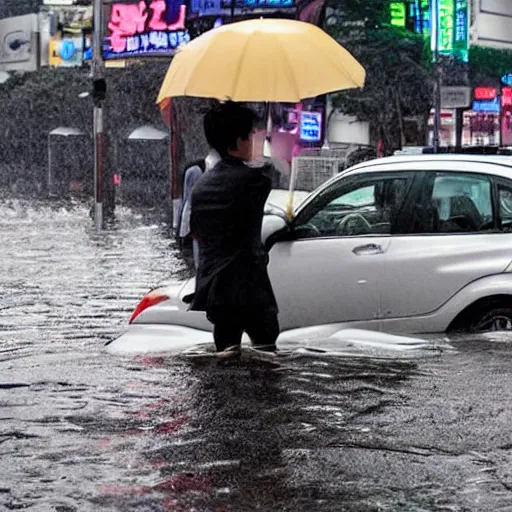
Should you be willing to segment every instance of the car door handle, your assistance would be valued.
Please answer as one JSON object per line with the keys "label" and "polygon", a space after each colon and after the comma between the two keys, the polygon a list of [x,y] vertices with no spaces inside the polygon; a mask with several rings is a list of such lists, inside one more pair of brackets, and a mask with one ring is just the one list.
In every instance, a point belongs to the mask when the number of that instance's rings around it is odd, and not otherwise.
{"label": "car door handle", "polygon": [[355,247],[352,251],[355,255],[370,255],[383,254],[384,252],[381,245],[370,243],[371,244],[367,244]]}

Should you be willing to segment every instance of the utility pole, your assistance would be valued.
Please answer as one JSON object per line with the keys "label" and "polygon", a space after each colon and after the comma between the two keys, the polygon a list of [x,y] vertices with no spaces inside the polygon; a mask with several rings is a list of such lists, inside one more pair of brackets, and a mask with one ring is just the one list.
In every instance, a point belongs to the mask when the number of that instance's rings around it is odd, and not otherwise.
{"label": "utility pole", "polygon": [[434,53],[433,51],[434,68],[436,76],[434,91],[434,107],[435,111],[434,118],[434,149],[435,153],[439,153],[440,143],[441,115],[441,89],[442,85],[441,78],[441,71],[439,63],[439,0],[432,0],[432,24],[431,33],[434,38]]}
{"label": "utility pole", "polygon": [[94,151],[94,216],[96,229],[101,231],[103,224],[103,171],[104,149],[103,103],[105,99],[106,91],[105,72],[102,51],[103,39],[102,34],[103,30],[103,4],[102,0],[94,0],[93,10],[93,24],[94,28],[93,37],[93,59],[92,63],[93,95],[94,106],[93,113]]}

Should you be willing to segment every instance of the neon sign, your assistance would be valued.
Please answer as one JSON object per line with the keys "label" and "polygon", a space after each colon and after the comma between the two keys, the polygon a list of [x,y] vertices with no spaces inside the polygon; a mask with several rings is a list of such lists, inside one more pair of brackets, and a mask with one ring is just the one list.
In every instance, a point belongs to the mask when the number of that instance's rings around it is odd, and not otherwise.
{"label": "neon sign", "polygon": [[291,0],[243,0],[244,7],[251,8],[270,8],[289,7],[293,7],[295,1]]}
{"label": "neon sign", "polygon": [[186,5],[172,0],[141,0],[137,3],[116,3],[112,4],[108,21],[108,29],[105,39],[104,58],[121,58],[154,54],[172,54],[180,45],[189,41],[190,36],[185,26],[186,14]]}
{"label": "neon sign", "polygon": [[438,17],[439,23],[438,46],[439,51],[442,52],[451,53],[453,49],[454,35],[454,0],[439,0]]}
{"label": "neon sign", "polygon": [[322,112],[304,112],[304,110],[301,114],[300,123],[300,140],[308,142],[318,142],[321,140],[322,122]]}
{"label": "neon sign", "polygon": [[502,83],[508,86],[512,86],[512,73],[507,73],[501,77],[501,79]]}
{"label": "neon sign", "polygon": [[404,2],[391,2],[389,6],[390,10],[390,18],[391,18],[390,22],[392,26],[400,27],[405,28],[407,19],[406,16],[406,7]]}
{"label": "neon sign", "polygon": [[430,31],[430,17],[429,13],[430,9],[429,0],[411,0],[407,1],[403,0],[401,1],[393,1],[389,3],[390,21],[391,26],[407,29],[425,35],[429,35]]}
{"label": "neon sign", "polygon": [[465,62],[468,62],[468,53],[469,39],[468,34],[469,30],[468,9],[468,0],[455,0],[455,20],[454,43],[454,56]]}
{"label": "neon sign", "polygon": [[512,106],[512,88],[510,87],[506,87],[502,88],[502,106]]}
{"label": "neon sign", "polygon": [[497,97],[497,89],[493,87],[476,87],[474,90],[474,99],[477,100],[489,100],[493,99]]}
{"label": "neon sign", "polygon": [[437,37],[438,48],[439,52],[451,55],[455,58],[464,62],[468,62],[469,32],[469,11],[468,0],[438,0],[432,2],[432,50],[435,50],[435,43]]}
{"label": "neon sign", "polygon": [[427,36],[430,35],[430,7],[429,0],[416,0],[414,4],[411,4],[411,9],[414,9],[415,27],[416,32]]}
{"label": "neon sign", "polygon": [[498,114],[500,111],[500,104],[499,97],[491,100],[475,100],[472,105],[472,109],[474,112],[485,113],[494,113]]}

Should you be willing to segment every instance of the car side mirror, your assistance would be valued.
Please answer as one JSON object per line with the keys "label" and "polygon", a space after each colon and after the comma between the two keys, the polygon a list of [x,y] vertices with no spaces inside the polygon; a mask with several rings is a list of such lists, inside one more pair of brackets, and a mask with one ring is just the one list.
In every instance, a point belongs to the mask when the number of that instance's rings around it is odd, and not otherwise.
{"label": "car side mirror", "polygon": [[289,226],[286,220],[283,216],[275,214],[266,214],[263,218],[261,236],[263,245],[266,246],[269,239],[274,235],[281,231],[285,230]]}

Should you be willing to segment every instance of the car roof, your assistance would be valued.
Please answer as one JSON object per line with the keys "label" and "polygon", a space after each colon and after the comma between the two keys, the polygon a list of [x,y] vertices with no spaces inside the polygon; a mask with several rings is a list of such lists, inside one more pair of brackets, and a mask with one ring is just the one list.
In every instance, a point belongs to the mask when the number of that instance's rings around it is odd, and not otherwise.
{"label": "car roof", "polygon": [[[482,155],[460,154],[424,154],[422,155],[402,155],[373,159],[355,165],[343,171],[342,174],[354,171],[380,171],[379,167],[383,165],[408,163],[413,164],[411,168],[397,168],[396,171],[408,171],[421,170],[421,164],[428,162],[431,164],[439,163],[440,170],[451,170],[446,168],[446,164],[469,163],[492,165],[497,167],[491,170],[484,167],[477,171],[483,174],[494,174],[508,177],[512,177],[512,156],[502,155]],[[457,170],[456,166],[453,170]]]}

